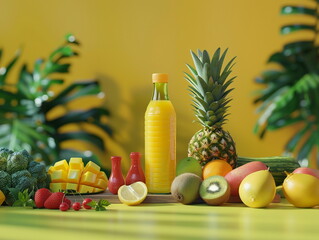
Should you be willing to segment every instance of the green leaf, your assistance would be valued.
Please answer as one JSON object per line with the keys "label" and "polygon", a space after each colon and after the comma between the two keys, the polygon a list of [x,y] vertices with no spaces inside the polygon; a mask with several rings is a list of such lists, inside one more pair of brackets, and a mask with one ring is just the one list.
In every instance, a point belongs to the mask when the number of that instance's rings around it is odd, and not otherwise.
{"label": "green leaf", "polygon": [[197,86],[197,88],[196,88],[202,96],[205,96],[205,88],[207,88],[207,84],[206,83],[200,76],[196,76]]}
{"label": "green leaf", "polygon": [[80,45],[80,44],[76,39],[74,35],[70,33],[69,33],[67,34],[66,34],[65,38],[68,43],[77,44],[75,45]]}
{"label": "green leaf", "polygon": [[43,103],[42,108],[44,112],[48,112],[49,111],[53,108],[59,105],[64,105],[71,101],[81,97],[92,95],[95,95],[100,92],[99,82],[95,81],[82,81],[80,82],[75,82],[73,83],[61,92],[54,98],[50,101]]}
{"label": "green leaf", "polygon": [[94,108],[84,111],[70,111],[66,114],[50,121],[48,121],[45,123],[53,128],[57,129],[65,125],[73,123],[83,123],[85,122],[96,126],[101,128],[106,133],[112,136],[113,132],[112,128],[107,124],[102,122],[102,117],[104,116],[108,116],[110,115],[109,111],[103,108]]}
{"label": "green leaf", "polygon": [[303,159],[307,158],[311,150],[316,143],[317,135],[314,131],[305,142],[301,148],[300,148],[297,159],[299,160],[303,160]]}
{"label": "green leaf", "polygon": [[193,88],[195,87],[189,86],[188,90],[192,93],[192,97],[204,98],[204,96],[200,95],[202,94],[198,92],[197,89]]}
{"label": "green leaf", "polygon": [[[303,121],[304,118],[300,116],[293,118],[285,117],[281,117],[276,121],[273,123],[269,124],[268,129],[269,130],[274,130],[288,126],[299,122]],[[269,123],[271,120],[272,119],[269,119]]]}
{"label": "green leaf", "polygon": [[203,58],[202,62],[205,63],[207,63],[209,67],[210,63],[210,58],[209,53],[205,50],[204,49],[203,54],[202,60]]}
{"label": "green leaf", "polygon": [[211,65],[210,69],[211,71],[211,75],[214,81],[217,81],[219,76],[219,73],[220,69],[218,68],[220,55],[220,48],[218,48],[214,53],[211,61]]}
{"label": "green leaf", "polygon": [[276,63],[282,65],[283,67],[287,67],[291,66],[292,62],[288,60],[287,56],[286,56],[281,52],[277,52],[273,54],[269,57],[268,62],[269,63]]}
{"label": "green leaf", "polygon": [[186,65],[193,75],[195,78],[198,74],[197,71],[191,66],[188,64],[186,64]]}
{"label": "green leaf", "polygon": [[15,207],[23,207],[24,206],[24,202],[20,200],[16,200],[13,204],[12,206]]}
{"label": "green leaf", "polygon": [[236,58],[236,56],[234,57],[228,62],[223,71],[223,73],[226,72],[231,71],[233,66],[236,64],[234,63],[233,63]]}
{"label": "green leaf", "polygon": [[57,141],[62,142],[70,140],[75,140],[84,141],[94,145],[103,151],[105,151],[105,147],[104,142],[102,138],[94,134],[83,131],[76,131],[72,132],[63,133],[56,135],[56,137]]}
{"label": "green leaf", "polygon": [[70,69],[71,64],[63,64],[51,63],[47,63],[44,70],[44,75],[43,73],[44,77],[45,77],[50,74],[55,73],[68,73],[69,71],[69,67]]}
{"label": "green leaf", "polygon": [[285,15],[296,14],[304,14],[312,16],[316,16],[316,9],[312,8],[308,8],[303,6],[293,6],[287,5],[289,6],[283,6],[281,10],[281,14]]}
{"label": "green leaf", "polygon": [[17,84],[17,87],[19,91],[19,93],[28,99],[32,99],[36,98],[34,96],[37,91],[33,78],[32,74],[29,73],[27,69],[27,66],[24,64],[21,69],[20,71],[19,80]]}
{"label": "green leaf", "polygon": [[91,108],[93,109],[86,110],[70,111],[66,114],[60,117],[54,119],[46,122],[51,126],[54,126],[54,128],[58,128],[67,124],[74,123],[86,122],[91,123],[89,122],[94,122],[94,119],[99,119],[103,116],[108,116],[110,115],[109,111],[103,108]]}
{"label": "green leaf", "polygon": [[[15,64],[19,58],[21,54],[20,50],[18,50],[13,58],[6,67],[2,68],[1,67],[0,76],[0,86],[3,86],[5,83],[6,78],[11,69]],[[2,50],[1,53],[2,55]]]}
{"label": "green leaf", "polygon": [[288,142],[285,147],[285,150],[289,152],[290,152],[294,151],[296,147],[306,133],[310,130],[311,126],[310,124],[306,124],[306,126],[295,134]]}
{"label": "green leaf", "polygon": [[35,203],[32,199],[28,199],[30,200],[27,200],[26,205],[28,207],[36,207]]}
{"label": "green leaf", "polygon": [[104,206],[108,206],[112,204],[107,200],[105,199],[100,199],[102,200],[99,200],[99,205]]}
{"label": "green leaf", "polygon": [[18,199],[23,202],[27,201],[26,200],[26,197],[24,193],[23,192],[19,192],[18,195]]}
{"label": "green leaf", "polygon": [[316,31],[316,27],[315,25],[303,24],[289,24],[291,25],[286,25],[281,28],[281,34],[287,34],[298,31],[303,30],[310,30],[314,32]]}
{"label": "green leaf", "polygon": [[215,82],[216,80],[219,84],[223,84],[223,80],[222,82],[220,78],[221,72],[221,71],[225,57],[227,53],[228,49],[226,49],[223,53],[218,62],[218,65],[216,67],[216,73]]}
{"label": "green leaf", "polygon": [[103,199],[99,200],[99,201],[95,208],[96,211],[106,211],[106,207],[110,205],[110,202],[104,199]]}
{"label": "green leaf", "polygon": [[208,87],[209,75],[209,65],[208,63],[204,63],[204,65],[201,78],[205,81],[205,82]]}
{"label": "green leaf", "polygon": [[199,49],[197,49],[198,56],[201,60],[203,57],[203,52]]}
{"label": "green leaf", "polygon": [[18,95],[16,94],[14,94],[11,92],[0,89],[0,96],[1,96],[0,98],[8,102],[9,101],[16,100],[20,99]]}
{"label": "green leaf", "polygon": [[[15,193],[18,197],[18,199],[14,202],[12,206],[17,207],[35,207],[34,201],[30,198],[33,196],[33,192],[32,190],[29,194],[28,189],[26,189],[22,192],[15,192],[14,195]],[[14,191],[16,191],[15,189]]]}
{"label": "green leaf", "polygon": [[313,41],[300,41],[296,42],[292,42],[285,45],[284,44],[283,53],[285,56],[289,56],[306,52],[312,49],[314,49],[314,46]]}
{"label": "green leaf", "polygon": [[56,85],[62,85],[64,82],[64,80],[60,79],[43,79],[42,82],[42,89],[45,93],[46,92],[50,89],[51,86]]}
{"label": "green leaf", "polygon": [[199,76],[201,76],[203,67],[203,64],[202,63],[196,54],[192,51],[191,50],[191,55],[196,68],[196,72],[197,72]]}
{"label": "green leaf", "polygon": [[87,205],[93,208],[95,208],[96,207],[98,203],[96,201],[92,200],[91,202],[87,203]]}
{"label": "green leaf", "polygon": [[186,72],[183,73],[187,76],[184,77],[190,84],[192,86],[196,85],[196,81],[195,80],[191,75]]}

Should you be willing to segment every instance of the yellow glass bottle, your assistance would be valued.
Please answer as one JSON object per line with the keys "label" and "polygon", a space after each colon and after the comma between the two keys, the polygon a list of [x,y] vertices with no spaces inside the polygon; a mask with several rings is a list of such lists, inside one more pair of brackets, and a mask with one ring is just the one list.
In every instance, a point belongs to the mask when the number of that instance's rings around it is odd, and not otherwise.
{"label": "yellow glass bottle", "polygon": [[145,115],[145,176],[149,193],[169,193],[171,184],[175,177],[176,161],[176,114],[173,106],[168,97],[168,75],[163,73],[154,73],[152,76],[153,86],[154,84],[153,92],[153,96],[147,108]]}

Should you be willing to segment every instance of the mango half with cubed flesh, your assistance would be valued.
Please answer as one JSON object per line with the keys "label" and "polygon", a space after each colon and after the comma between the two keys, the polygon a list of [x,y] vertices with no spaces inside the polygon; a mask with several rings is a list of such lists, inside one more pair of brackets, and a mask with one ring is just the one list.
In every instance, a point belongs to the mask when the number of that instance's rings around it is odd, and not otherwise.
{"label": "mango half with cubed flesh", "polygon": [[54,165],[49,168],[48,172],[51,178],[50,189],[53,192],[57,192],[65,190],[73,190],[79,193],[85,194],[86,193],[94,193],[101,192],[105,191],[108,185],[108,179],[104,171],[100,171],[100,166],[91,161],[84,165],[82,158],[71,158],[69,163],[65,160],[58,161]]}

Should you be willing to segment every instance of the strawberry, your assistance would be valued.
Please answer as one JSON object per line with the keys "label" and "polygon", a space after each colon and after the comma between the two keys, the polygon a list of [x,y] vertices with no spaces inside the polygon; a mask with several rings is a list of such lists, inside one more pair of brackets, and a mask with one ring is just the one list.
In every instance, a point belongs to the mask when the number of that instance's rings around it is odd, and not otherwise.
{"label": "strawberry", "polygon": [[50,209],[59,209],[59,207],[63,200],[65,194],[61,192],[54,192],[56,193],[52,193],[50,197],[45,201],[44,206],[45,208]]}
{"label": "strawberry", "polygon": [[43,208],[44,206],[45,201],[50,197],[52,193],[51,192],[51,191],[46,188],[40,188],[42,189],[38,189],[35,194],[34,198],[35,204],[37,208]]}

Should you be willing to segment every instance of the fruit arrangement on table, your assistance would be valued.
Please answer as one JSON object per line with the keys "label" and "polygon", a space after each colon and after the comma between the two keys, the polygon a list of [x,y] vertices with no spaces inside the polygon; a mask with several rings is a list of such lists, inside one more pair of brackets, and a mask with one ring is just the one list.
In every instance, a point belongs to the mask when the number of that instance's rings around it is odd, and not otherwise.
{"label": "fruit arrangement on table", "polygon": [[[267,207],[276,197],[276,192],[281,191],[287,200],[296,207],[314,207],[319,205],[319,170],[301,167],[295,159],[288,157],[274,157],[256,158],[238,157],[234,141],[229,133],[222,128],[226,120],[228,105],[230,101],[228,95],[233,90],[228,88],[236,77],[229,78],[235,57],[231,59],[222,70],[227,50],[222,53],[218,48],[211,60],[207,51],[198,51],[197,55],[191,52],[195,67],[186,65],[192,74],[186,73],[185,77],[190,84],[189,88],[193,101],[193,106],[197,119],[203,127],[191,138],[188,148],[188,157],[179,161],[176,170],[176,177],[172,181],[170,191],[175,200],[183,204],[190,204],[202,201],[209,205],[218,206],[228,202],[232,198],[242,202],[249,207],[258,208]],[[111,156],[112,170],[109,180],[98,164],[90,161],[85,165],[81,158],[74,157],[69,160],[62,160],[58,161],[46,171],[45,165],[34,161],[27,151],[14,152],[1,147],[0,152],[0,205],[5,201],[7,205],[20,206],[28,206],[40,208],[67,210],[94,209],[102,212],[110,203],[105,199],[95,201],[90,198],[83,198],[81,194],[99,194],[107,190],[111,193],[117,195],[120,202],[131,206],[141,204],[145,199],[149,191],[141,165],[139,153],[131,153],[131,167],[125,179],[121,170],[121,156]],[[82,198],[81,202],[77,200],[72,203],[68,197],[73,195]],[[176,165],[171,163],[170,171]]]}

